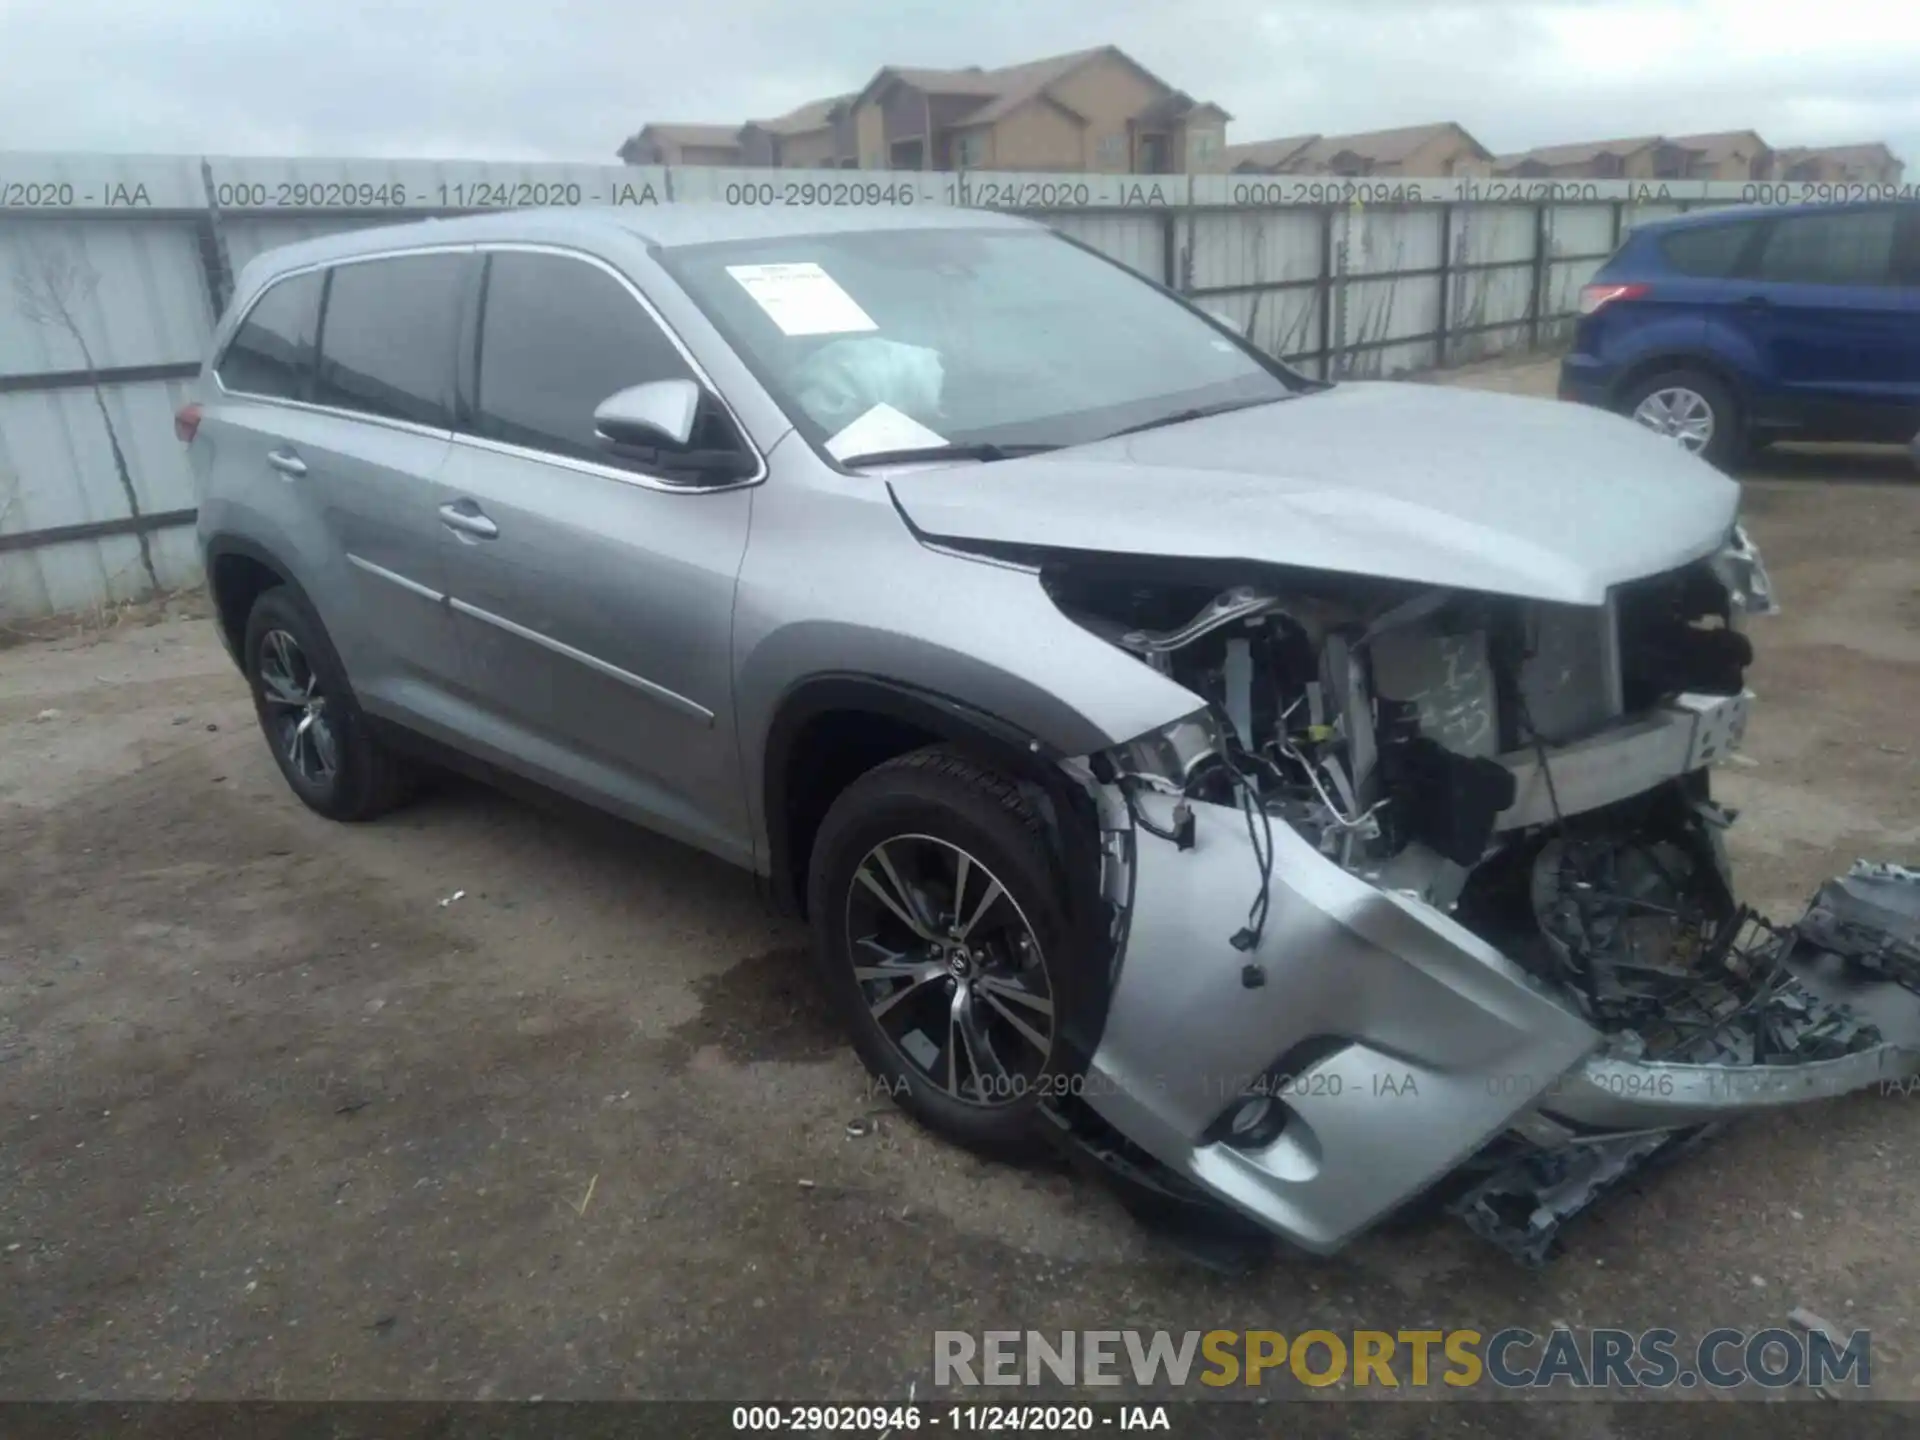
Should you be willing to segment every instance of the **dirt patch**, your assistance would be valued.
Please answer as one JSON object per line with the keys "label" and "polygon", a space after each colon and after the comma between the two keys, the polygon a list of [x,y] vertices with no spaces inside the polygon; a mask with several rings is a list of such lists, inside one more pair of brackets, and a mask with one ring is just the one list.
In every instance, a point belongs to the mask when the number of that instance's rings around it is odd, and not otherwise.
{"label": "dirt patch", "polygon": [[19,619],[0,621],[0,652],[20,645],[101,640],[127,630],[160,624],[167,621],[202,619],[212,616],[212,603],[204,591],[197,588],[166,593],[146,599],[103,605],[94,609],[26,620]]}

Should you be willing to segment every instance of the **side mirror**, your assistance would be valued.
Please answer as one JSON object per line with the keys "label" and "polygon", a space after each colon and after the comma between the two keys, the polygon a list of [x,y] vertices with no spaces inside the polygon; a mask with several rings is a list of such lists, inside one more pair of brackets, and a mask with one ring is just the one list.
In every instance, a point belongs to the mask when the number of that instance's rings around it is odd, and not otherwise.
{"label": "side mirror", "polygon": [[[717,448],[695,448],[696,433],[704,428],[710,435],[713,426],[702,427],[702,405],[708,400],[701,387],[692,380],[678,379],[643,383],[613,394],[596,407],[593,415],[596,437],[613,455],[636,466],[689,485],[706,485],[747,478],[758,466],[742,444],[722,444]],[[701,444],[710,447],[715,441],[702,437]]]}
{"label": "side mirror", "polygon": [[684,449],[691,441],[702,393],[693,380],[679,379],[649,382],[624,389],[605,399],[592,413],[597,436],[612,448],[656,449],[663,445]]}

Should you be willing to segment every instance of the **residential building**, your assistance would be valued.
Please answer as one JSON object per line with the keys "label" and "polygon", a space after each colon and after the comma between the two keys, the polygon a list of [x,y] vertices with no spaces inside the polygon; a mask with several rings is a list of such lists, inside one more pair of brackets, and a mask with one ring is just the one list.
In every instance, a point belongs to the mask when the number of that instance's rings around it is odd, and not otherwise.
{"label": "residential building", "polygon": [[1542,147],[1494,160],[1493,175],[1532,178],[1646,179],[1653,180],[1683,179],[1731,182],[1762,180],[1804,180],[1897,183],[1905,167],[1884,144],[1876,143],[1820,148],[1799,147],[1774,150],[1752,129],[1670,137],[1653,136]]}
{"label": "residential building", "polygon": [[951,170],[974,169],[1140,173],[1171,173],[1224,169],[1224,110],[1174,89],[1117,48],[1106,46],[997,69],[966,68],[955,71],[884,66],[852,101],[857,157],[863,168]]}
{"label": "residential building", "polygon": [[1824,147],[1793,147],[1775,151],[1773,179],[1795,181],[1897,184],[1903,179],[1904,165],[1883,142]]}
{"label": "residential building", "polygon": [[1237,172],[1310,175],[1438,177],[1483,172],[1494,158],[1469,132],[1453,121],[1342,135],[1309,135],[1227,146],[1227,167]]}
{"label": "residential building", "polygon": [[742,165],[770,168],[834,168],[856,164],[851,113],[851,93],[808,103],[772,120],[750,121],[740,128]]}
{"label": "residential building", "polygon": [[1774,152],[1758,134],[1750,129],[1671,137],[1671,143],[1691,152],[1686,178],[1716,181],[1745,181],[1770,179]]}
{"label": "residential building", "polygon": [[1523,153],[1495,157],[1491,169],[1494,176],[1521,178],[1655,179],[1687,179],[1692,152],[1660,135],[1631,138],[1540,147]]}
{"label": "residential building", "polygon": [[1453,121],[1318,138],[1307,151],[1297,173],[1355,176],[1443,177],[1474,172],[1491,163],[1493,156],[1468,131]]}
{"label": "residential building", "polygon": [[617,154],[626,163],[632,165],[728,166],[741,164],[740,127],[710,124],[654,124],[645,126],[621,145]]}
{"label": "residential building", "polygon": [[1128,173],[1178,173],[1225,170],[1225,110],[1174,89],[1114,46],[1106,46],[996,69],[883,67],[859,92],[806,104],[785,116],[735,127],[649,124],[621,146],[619,154],[629,163],[935,170],[977,169]]}
{"label": "residential building", "polygon": [[1269,140],[1228,145],[1225,151],[1226,169],[1235,173],[1295,174],[1293,167],[1320,138],[1317,134],[1305,134]]}
{"label": "residential building", "polygon": [[625,163],[637,165],[689,165],[818,168],[854,164],[849,105],[854,96],[843,95],[807,103],[777,118],[751,121],[739,126],[700,124],[648,124],[623,144],[617,153]]}

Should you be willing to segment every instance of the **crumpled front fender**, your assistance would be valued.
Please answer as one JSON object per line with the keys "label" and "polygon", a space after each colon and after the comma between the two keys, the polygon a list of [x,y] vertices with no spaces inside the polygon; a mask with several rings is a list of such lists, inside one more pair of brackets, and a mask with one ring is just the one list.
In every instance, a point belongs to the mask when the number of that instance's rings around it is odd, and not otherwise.
{"label": "crumpled front fender", "polygon": [[[1163,1163],[1262,1225],[1310,1251],[1329,1252],[1423,1192],[1510,1130],[1569,1144],[1581,1137],[1687,1131],[1745,1114],[1852,1092],[1920,1069],[1920,951],[1898,948],[1906,922],[1885,904],[1841,910],[1849,934],[1881,959],[1876,974],[1814,923],[1849,898],[1885,896],[1920,905],[1920,881],[1857,881],[1849,893],[1829,888],[1802,926],[1788,965],[1816,1002],[1841,1005],[1878,1032],[1878,1043],[1837,1058],[1762,1064],[1730,1052],[1724,1063],[1674,1064],[1625,1056],[1560,996],[1434,905],[1340,868],[1287,826],[1275,823],[1269,918],[1257,947],[1245,953],[1231,944],[1259,884],[1259,868],[1241,811],[1192,801],[1192,846],[1139,835],[1125,943],[1105,1028],[1086,1079],[1086,1100],[1104,1119]],[[1230,1129],[1235,1108],[1259,1096],[1284,1108],[1284,1124],[1236,1140]],[[1171,798],[1143,793],[1136,801],[1163,830],[1173,828]]]}
{"label": "crumpled front fender", "polygon": [[[1230,945],[1260,878],[1241,813],[1221,806],[1194,803],[1194,845],[1188,851],[1148,837],[1139,846],[1128,937],[1104,1031],[1087,1079],[1087,1101],[1109,1122],[1160,1160],[1270,1228],[1310,1250],[1328,1252],[1446,1174],[1533,1104],[1534,1095],[1600,1044],[1598,1033],[1499,952],[1426,903],[1378,888],[1325,859],[1290,828],[1276,823],[1270,916],[1259,947],[1247,954]],[[1265,1075],[1289,1113],[1286,1128],[1266,1147],[1246,1150],[1213,1138],[1222,1116]],[[1162,806],[1161,823],[1172,823],[1162,796],[1142,796],[1142,806]],[[1295,1072],[1288,1056],[1315,1057]]]}

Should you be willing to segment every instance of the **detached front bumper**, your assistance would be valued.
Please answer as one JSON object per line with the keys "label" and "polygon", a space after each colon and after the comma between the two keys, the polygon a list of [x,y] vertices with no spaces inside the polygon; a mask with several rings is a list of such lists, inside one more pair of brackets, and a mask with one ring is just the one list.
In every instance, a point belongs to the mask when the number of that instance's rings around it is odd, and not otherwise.
{"label": "detached front bumper", "polygon": [[[1642,1062],[1603,1052],[1607,1040],[1543,983],[1417,895],[1377,886],[1329,861],[1289,827],[1275,823],[1269,918],[1259,948],[1246,954],[1230,945],[1259,877],[1243,815],[1221,806],[1193,804],[1193,846],[1187,850],[1143,834],[1136,849],[1129,929],[1107,1021],[1086,1082],[1086,1100],[1102,1118],[1167,1166],[1270,1230],[1311,1251],[1328,1253],[1419,1195],[1511,1131],[1549,1145],[1582,1145],[1603,1137],[1689,1130],[1746,1113],[1833,1096],[1920,1070],[1920,997],[1891,978],[1842,973],[1831,954],[1810,957],[1803,979],[1816,996],[1848,1004],[1874,1023],[1886,1042],[1839,1059],[1789,1064]],[[1283,1125],[1256,1127],[1252,1140],[1230,1134],[1234,1111],[1258,1096],[1284,1108]]]}

